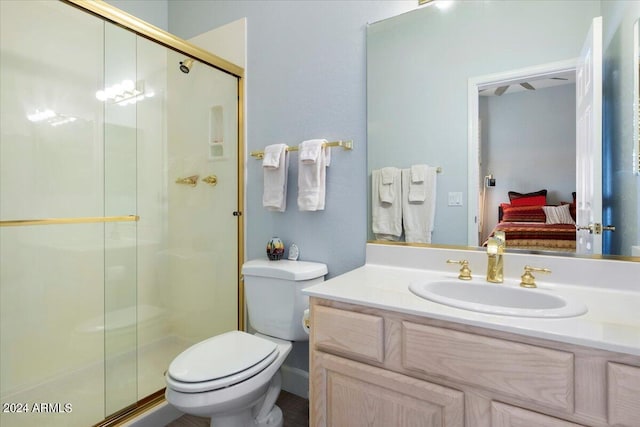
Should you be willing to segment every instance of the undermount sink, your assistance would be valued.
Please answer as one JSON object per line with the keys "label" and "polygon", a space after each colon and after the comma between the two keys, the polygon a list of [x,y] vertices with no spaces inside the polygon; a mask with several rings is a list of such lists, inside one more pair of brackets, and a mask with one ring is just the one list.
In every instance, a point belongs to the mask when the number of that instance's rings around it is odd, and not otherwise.
{"label": "undermount sink", "polygon": [[441,304],[472,311],[502,315],[522,317],[553,318],[573,317],[581,315],[587,312],[587,307],[579,302],[568,300],[560,296],[536,289],[528,289],[512,287],[501,284],[480,284],[456,281],[440,281],[426,282],[422,281],[409,284],[409,290],[418,296]]}

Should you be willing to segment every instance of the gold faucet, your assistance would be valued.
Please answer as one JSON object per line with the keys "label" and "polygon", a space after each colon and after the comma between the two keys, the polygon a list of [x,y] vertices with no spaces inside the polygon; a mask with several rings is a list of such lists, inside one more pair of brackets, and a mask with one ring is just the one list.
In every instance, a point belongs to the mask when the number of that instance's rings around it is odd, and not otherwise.
{"label": "gold faucet", "polygon": [[454,260],[450,259],[446,261],[449,264],[459,264],[461,265],[458,278],[461,280],[471,280],[472,278],[468,260]]}
{"label": "gold faucet", "polygon": [[503,271],[504,267],[504,263],[503,256],[505,248],[505,237],[504,232],[496,232],[493,237],[489,237],[487,246],[488,262],[486,281],[493,283],[503,283],[504,277]]}
{"label": "gold faucet", "polygon": [[529,288],[536,288],[537,286],[535,282],[535,278],[532,274],[533,271],[546,273],[550,273],[551,271],[550,269],[533,267],[526,265],[524,268],[524,273],[521,277],[520,287]]}

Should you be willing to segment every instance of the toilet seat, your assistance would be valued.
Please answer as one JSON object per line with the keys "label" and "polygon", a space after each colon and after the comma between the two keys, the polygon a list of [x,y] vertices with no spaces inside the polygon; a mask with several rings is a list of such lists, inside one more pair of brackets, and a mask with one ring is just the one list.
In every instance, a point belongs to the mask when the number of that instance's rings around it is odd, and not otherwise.
{"label": "toilet seat", "polygon": [[192,346],[176,357],[169,367],[166,378],[168,386],[177,391],[189,393],[196,393],[210,391],[231,386],[247,379],[261,372],[275,360],[279,353],[277,344],[272,341],[240,331],[232,331],[208,339]]}

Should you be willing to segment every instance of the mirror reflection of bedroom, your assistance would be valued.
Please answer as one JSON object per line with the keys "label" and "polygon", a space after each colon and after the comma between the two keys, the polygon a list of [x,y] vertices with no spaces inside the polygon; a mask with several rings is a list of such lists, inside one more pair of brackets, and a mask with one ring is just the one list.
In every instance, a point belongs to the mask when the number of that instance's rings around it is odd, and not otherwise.
{"label": "mirror reflection of bedroom", "polygon": [[479,151],[481,186],[479,197],[479,246],[483,246],[489,236],[496,230],[506,231],[510,249],[576,252],[575,208],[576,174],[576,110],[575,71],[495,84],[479,90],[479,121],[480,147]]}

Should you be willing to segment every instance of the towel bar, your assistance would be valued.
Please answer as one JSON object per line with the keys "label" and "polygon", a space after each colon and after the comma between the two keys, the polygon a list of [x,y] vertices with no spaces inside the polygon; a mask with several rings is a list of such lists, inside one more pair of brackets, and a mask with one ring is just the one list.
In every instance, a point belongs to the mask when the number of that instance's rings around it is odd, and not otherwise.
{"label": "towel bar", "polygon": [[[353,140],[340,140],[338,141],[334,141],[323,144],[324,147],[340,147],[346,150],[353,150]],[[252,151],[249,155],[258,159],[264,159],[264,151]],[[296,151],[300,150],[298,146],[291,146],[286,148],[286,151]]]}

